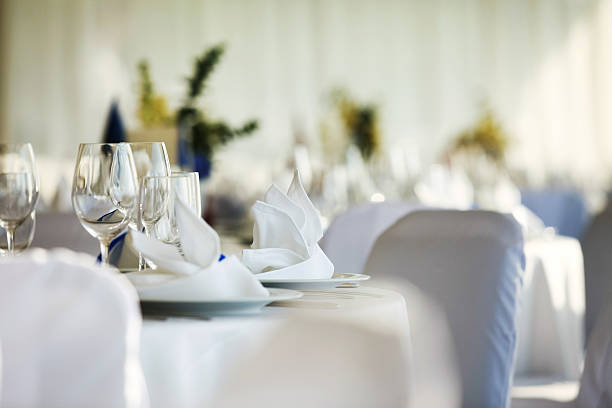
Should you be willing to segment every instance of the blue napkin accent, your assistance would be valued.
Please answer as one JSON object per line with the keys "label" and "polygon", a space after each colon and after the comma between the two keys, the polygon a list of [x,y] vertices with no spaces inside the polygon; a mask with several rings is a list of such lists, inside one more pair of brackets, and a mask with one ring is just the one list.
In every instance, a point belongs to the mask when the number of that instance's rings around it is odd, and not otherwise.
{"label": "blue napkin accent", "polygon": [[[125,239],[128,232],[126,231],[111,241],[111,243],[109,246],[109,263],[113,265],[118,265],[125,242]],[[224,254],[220,254],[218,262],[220,262],[227,258]],[[97,262],[101,264],[101,254],[98,254],[97,258]]]}

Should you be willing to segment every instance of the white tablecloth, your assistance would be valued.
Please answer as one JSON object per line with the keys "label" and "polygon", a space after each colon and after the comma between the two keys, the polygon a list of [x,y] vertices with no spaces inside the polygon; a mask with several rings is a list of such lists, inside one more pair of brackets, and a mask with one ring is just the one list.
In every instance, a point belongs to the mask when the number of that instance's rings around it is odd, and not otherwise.
{"label": "white tablecloth", "polygon": [[566,380],[575,380],[580,377],[584,348],[584,325],[585,299],[583,258],[580,244],[576,239],[562,236],[528,238],[525,243],[526,267],[521,298],[521,309],[518,324],[518,345],[515,377],[553,377]]}
{"label": "white tablecloth", "polygon": [[[371,329],[392,333],[409,329],[404,298],[396,292],[369,287],[360,287],[322,291],[307,291],[303,298],[293,301],[281,302],[265,308],[261,314],[249,317],[234,317],[214,318],[208,321],[186,318],[170,318],[164,321],[145,318],[142,331],[141,356],[143,369],[153,407],[186,406],[206,406],[219,384],[225,379],[230,367],[266,339],[270,332],[285,320],[303,314],[312,317],[325,317],[365,326]],[[326,335],[323,333],[313,333],[313,335]]]}

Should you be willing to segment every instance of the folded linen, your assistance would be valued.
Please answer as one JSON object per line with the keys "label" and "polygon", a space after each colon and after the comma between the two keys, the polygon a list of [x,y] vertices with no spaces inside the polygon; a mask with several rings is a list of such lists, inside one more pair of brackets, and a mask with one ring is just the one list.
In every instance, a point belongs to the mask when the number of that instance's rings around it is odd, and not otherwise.
{"label": "folded linen", "polygon": [[332,277],[335,267],[318,245],[323,233],[318,210],[314,206],[304,189],[300,178],[299,171],[295,170],[293,180],[286,195],[275,184],[270,187],[265,196],[265,201],[257,201],[252,208],[252,213],[255,219],[252,249],[243,250],[242,261],[258,278],[277,279],[327,279]]}
{"label": "folded linen", "polygon": [[221,255],[219,235],[206,222],[194,213],[181,201],[177,199],[176,216],[180,239],[180,248],[157,240],[137,231],[131,231],[133,246],[156,265],[155,271],[140,271],[127,274],[143,300],[186,301],[204,301],[268,296],[269,293],[246,267],[234,256],[227,258]]}

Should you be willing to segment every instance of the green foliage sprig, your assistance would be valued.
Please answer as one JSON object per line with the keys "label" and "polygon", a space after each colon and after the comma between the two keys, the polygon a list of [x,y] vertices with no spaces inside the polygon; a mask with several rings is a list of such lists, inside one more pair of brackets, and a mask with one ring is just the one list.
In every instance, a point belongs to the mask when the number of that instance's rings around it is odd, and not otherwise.
{"label": "green foliage sprig", "polygon": [[187,93],[182,105],[178,110],[174,118],[169,114],[165,99],[155,93],[149,70],[148,62],[144,60],[138,64],[139,79],[139,101],[138,116],[144,126],[148,127],[170,124],[174,119],[179,127],[186,125],[190,129],[191,146],[196,153],[202,154],[211,159],[217,146],[225,144],[234,138],[249,135],[258,129],[258,121],[250,120],[235,128],[221,120],[211,120],[197,105],[198,99],[202,96],[209,78],[222,59],[226,48],[222,43],[209,48],[200,56],[195,59],[193,73],[187,80]]}
{"label": "green foliage sprig", "polygon": [[223,57],[225,50],[224,45],[219,44],[208,49],[199,57],[195,59],[193,75],[187,79],[187,94],[183,106],[178,110],[177,120],[179,125],[186,121],[191,130],[191,144],[194,151],[203,154],[210,159],[213,155],[216,147],[224,144],[235,138],[252,134],[258,127],[257,120],[251,120],[238,127],[233,127],[223,121],[217,121],[209,119],[204,112],[196,107],[197,100],[202,94],[206,87],[206,83],[212,73]]}

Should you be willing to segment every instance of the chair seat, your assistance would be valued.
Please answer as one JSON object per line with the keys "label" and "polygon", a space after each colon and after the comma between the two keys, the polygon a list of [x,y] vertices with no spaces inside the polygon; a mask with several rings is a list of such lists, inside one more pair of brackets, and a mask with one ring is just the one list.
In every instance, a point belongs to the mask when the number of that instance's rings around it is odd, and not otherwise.
{"label": "chair seat", "polygon": [[529,377],[516,379],[511,392],[512,401],[511,408],[574,408],[576,399],[579,389],[579,381],[566,381],[561,379],[545,377]]}

